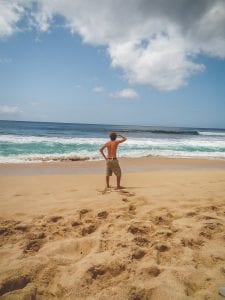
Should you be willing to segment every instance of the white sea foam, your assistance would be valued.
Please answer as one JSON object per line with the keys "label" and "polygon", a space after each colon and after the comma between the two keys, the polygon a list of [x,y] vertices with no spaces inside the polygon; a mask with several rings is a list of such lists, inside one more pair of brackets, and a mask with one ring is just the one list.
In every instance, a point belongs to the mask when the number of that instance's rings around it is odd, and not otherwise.
{"label": "white sea foam", "polygon": [[[50,161],[73,160],[76,158],[100,159],[99,147],[108,140],[104,138],[82,137],[68,137],[30,136],[8,135],[0,135],[0,144],[4,145],[4,148],[0,149],[0,163],[38,162],[43,161]],[[215,135],[215,137],[210,137],[206,135],[193,136],[188,138],[185,135],[178,138],[170,137],[166,138],[158,137],[151,138],[141,137],[128,137],[128,139],[119,149],[119,155],[123,157],[163,156],[172,157],[195,157],[216,158],[225,159],[225,140],[224,136]],[[12,150],[18,149],[18,155],[9,155]],[[24,154],[30,152],[31,148],[34,154]],[[71,153],[71,146],[74,151]],[[54,153],[49,154],[50,150]],[[44,153],[46,149],[48,153]],[[3,150],[9,147],[8,150]]]}
{"label": "white sea foam", "polygon": [[218,132],[220,131],[216,132],[212,132],[206,131],[208,132],[203,132],[199,131],[200,136],[201,135],[210,136],[225,136],[225,132]]}
{"label": "white sea foam", "polygon": [[174,147],[175,146],[182,146],[201,147],[214,147],[212,148],[218,147],[225,148],[225,140],[219,140],[209,141],[205,140],[183,139],[176,140],[166,139],[131,139],[126,142],[127,145],[132,146],[166,146],[164,147],[170,146]]}
{"label": "white sea foam", "polygon": [[[0,163],[33,163],[37,162],[67,161],[71,161],[87,159],[102,159],[101,155],[95,151],[91,152],[83,151],[78,152],[73,152],[66,154],[45,154],[41,155],[39,154],[35,154],[11,156],[6,157],[4,156],[0,156]],[[166,149],[162,150],[157,149],[147,150],[134,150],[129,151],[121,150],[119,152],[119,157],[135,158],[142,157],[150,156],[157,157],[169,157],[180,158],[184,157],[197,158],[220,159],[225,159],[225,152],[206,152],[208,151],[203,152],[197,151],[193,152],[183,151],[170,150]]]}
{"label": "white sea foam", "polygon": [[28,136],[8,135],[0,135],[0,142],[9,143],[21,144],[40,143],[49,143],[68,144],[83,144],[87,143],[90,144],[97,144],[104,143],[106,139],[100,138],[88,138],[68,137],[56,137],[36,136]]}
{"label": "white sea foam", "polygon": [[[171,146],[171,147],[178,146],[204,147],[210,147],[214,148],[218,147],[221,148],[225,148],[225,139],[223,138],[215,140],[200,139],[200,138],[196,139],[195,137],[191,139],[182,138],[178,139],[169,139],[163,138],[165,139],[157,138],[152,139],[150,138],[130,138],[125,142],[128,147],[138,146],[142,147],[149,146],[160,146],[164,147]],[[80,145],[85,144],[92,145],[96,145],[96,146],[104,144],[107,140],[103,138],[67,137],[61,137],[29,136],[7,135],[0,135],[0,142],[4,143],[21,144],[42,143],[51,144]]]}

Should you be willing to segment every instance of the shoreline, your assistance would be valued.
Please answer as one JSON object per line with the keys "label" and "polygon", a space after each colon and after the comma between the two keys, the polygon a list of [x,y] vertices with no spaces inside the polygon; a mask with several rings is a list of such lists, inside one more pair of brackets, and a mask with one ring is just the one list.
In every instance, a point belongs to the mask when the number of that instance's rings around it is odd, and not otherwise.
{"label": "shoreline", "polygon": [[[0,164],[0,176],[10,176],[43,175],[78,174],[105,174],[105,160],[80,160],[82,161],[66,162],[61,162],[21,163],[16,163]],[[180,170],[225,170],[225,161],[216,159],[192,158],[147,157],[140,158],[119,158],[119,160],[123,174],[130,173],[154,171],[173,170],[179,171]]]}

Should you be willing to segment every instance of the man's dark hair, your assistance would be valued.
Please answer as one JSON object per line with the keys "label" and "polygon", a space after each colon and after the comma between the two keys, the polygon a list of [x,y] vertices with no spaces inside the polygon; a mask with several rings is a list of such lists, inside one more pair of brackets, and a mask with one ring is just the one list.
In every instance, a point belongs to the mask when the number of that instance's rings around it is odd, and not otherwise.
{"label": "man's dark hair", "polygon": [[113,133],[110,133],[110,139],[113,141],[115,141],[117,137],[117,134],[115,132],[111,132]]}

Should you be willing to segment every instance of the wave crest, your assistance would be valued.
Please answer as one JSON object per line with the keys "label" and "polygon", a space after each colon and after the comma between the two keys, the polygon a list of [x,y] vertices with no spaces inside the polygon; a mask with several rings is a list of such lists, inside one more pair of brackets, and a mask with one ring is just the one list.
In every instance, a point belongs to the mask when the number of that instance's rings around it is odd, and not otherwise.
{"label": "wave crest", "polygon": [[131,129],[133,130],[125,129],[120,129],[120,132],[135,133],[149,133],[166,134],[174,134],[191,135],[199,135],[199,132],[196,130],[171,130],[153,129]]}

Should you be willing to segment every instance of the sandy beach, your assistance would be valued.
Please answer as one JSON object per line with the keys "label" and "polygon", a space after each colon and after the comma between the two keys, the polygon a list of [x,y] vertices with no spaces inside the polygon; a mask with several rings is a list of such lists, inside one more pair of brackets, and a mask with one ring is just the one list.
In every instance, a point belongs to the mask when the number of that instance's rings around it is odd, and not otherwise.
{"label": "sandy beach", "polygon": [[0,165],[0,236],[1,240],[0,257],[0,299],[129,299],[133,300],[146,299],[181,299],[225,299],[218,294],[219,287],[225,285],[225,162],[216,160],[174,159],[145,158],[120,160],[124,172],[122,183],[125,189],[118,191],[114,189],[115,177],[111,180],[112,188],[104,191],[104,161],[43,164]]}
{"label": "sandy beach", "polygon": [[0,299],[15,300],[225,300],[225,52],[225,0],[160,0],[108,1],[58,0],[0,0],[0,256]]}

